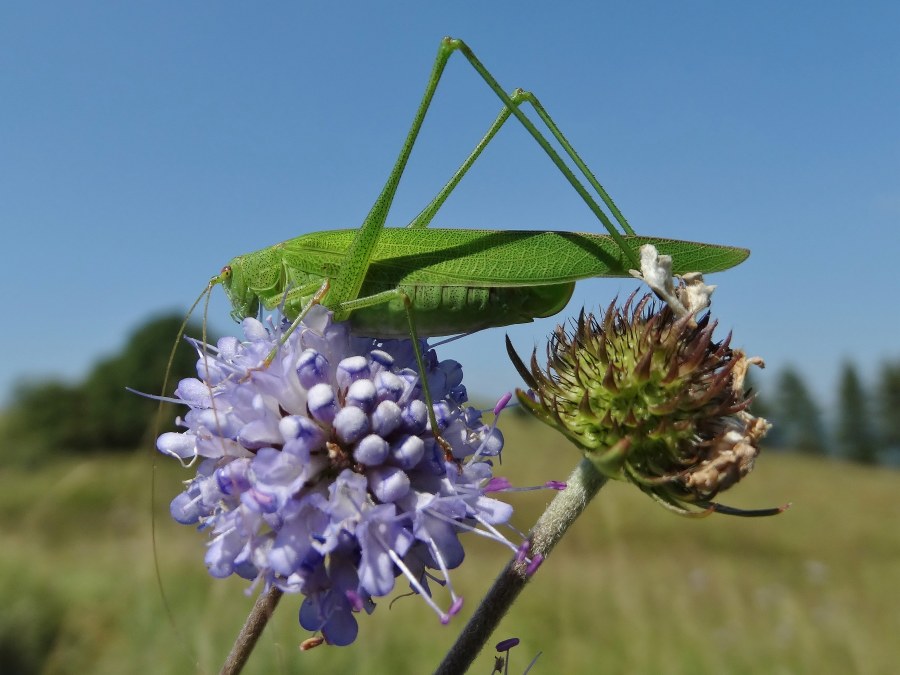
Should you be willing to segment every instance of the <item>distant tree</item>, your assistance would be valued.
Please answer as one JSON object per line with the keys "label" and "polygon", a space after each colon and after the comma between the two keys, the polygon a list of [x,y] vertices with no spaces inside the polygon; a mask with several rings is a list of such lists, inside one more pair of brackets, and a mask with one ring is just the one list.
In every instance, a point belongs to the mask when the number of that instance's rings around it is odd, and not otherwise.
{"label": "distant tree", "polygon": [[778,431],[776,437],[784,448],[811,454],[826,454],[826,448],[820,411],[799,373],[789,366],[779,374],[775,399],[775,407],[771,412],[772,421]]}
{"label": "distant tree", "polygon": [[[122,352],[97,364],[82,384],[69,385],[54,380],[20,385],[14,395],[14,402],[4,417],[6,440],[13,453],[20,451],[36,458],[55,452],[86,451],[104,449],[134,449],[144,440],[152,426],[157,405],[154,401],[126,391],[126,387],[150,394],[160,394],[170,352],[183,318],[178,315],[168,315],[148,321],[130,336]],[[173,361],[168,388],[170,393],[179,379],[196,375],[197,354],[186,344],[179,344]],[[199,328],[191,325],[187,332],[198,336]]]}
{"label": "distant tree", "polygon": [[[744,382],[745,391],[751,392],[752,400],[749,410],[753,415],[765,419],[771,423],[775,414],[770,403],[771,395],[763,396],[758,385],[759,371],[752,367],[747,373]],[[782,432],[779,424],[773,424],[763,440],[765,447],[772,448],[784,447]]]}
{"label": "distant tree", "polygon": [[[118,355],[100,362],[92,370],[82,387],[85,398],[86,433],[92,440],[94,447],[110,449],[133,449],[143,440],[157,408],[156,402],[127,391],[126,387],[145,393],[160,394],[172,345],[184,317],[176,315],[168,315],[151,320],[139,327],[129,338],[123,351]],[[168,384],[169,391],[182,378],[196,375],[197,354],[186,344],[178,344]],[[199,329],[191,327],[191,331],[199,336]]]}
{"label": "distant tree", "polygon": [[90,444],[84,432],[84,399],[77,387],[54,380],[33,382],[22,382],[14,390],[14,405],[4,416],[5,450],[1,459],[5,463],[12,463],[24,465],[33,464],[56,452],[85,450]]}
{"label": "distant tree", "polygon": [[839,453],[844,458],[863,463],[872,464],[877,462],[878,456],[873,425],[866,394],[853,364],[848,362],[843,365],[839,387],[839,405],[836,434],[836,440]]}
{"label": "distant tree", "polygon": [[750,409],[754,415],[768,419],[772,414],[772,410],[767,397],[762,396],[759,389],[757,381],[758,378],[756,370],[752,368],[748,370],[744,383],[744,389],[752,393],[753,398]]}
{"label": "distant tree", "polygon": [[880,381],[878,385],[878,404],[876,408],[880,422],[880,427],[882,442],[885,447],[895,450],[900,449],[900,360],[892,363],[884,363],[881,369]]}

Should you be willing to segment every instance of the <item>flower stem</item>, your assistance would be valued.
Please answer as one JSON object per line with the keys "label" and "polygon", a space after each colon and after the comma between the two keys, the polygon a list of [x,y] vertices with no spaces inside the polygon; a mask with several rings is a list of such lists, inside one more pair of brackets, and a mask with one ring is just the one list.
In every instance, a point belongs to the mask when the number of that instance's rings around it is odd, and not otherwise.
{"label": "flower stem", "polygon": [[[526,563],[517,563],[514,557],[499,575],[436,671],[434,675],[453,675],[465,673],[530,578],[526,575]],[[532,529],[530,556],[539,554],[546,558],[555,546],[607,480],[588,460],[582,459],[568,480],[566,489],[558,493]]]}
{"label": "flower stem", "polygon": [[221,670],[219,675],[236,675],[241,672],[266,624],[273,613],[283,593],[280,589],[273,586],[265,593],[260,595],[250,612]]}

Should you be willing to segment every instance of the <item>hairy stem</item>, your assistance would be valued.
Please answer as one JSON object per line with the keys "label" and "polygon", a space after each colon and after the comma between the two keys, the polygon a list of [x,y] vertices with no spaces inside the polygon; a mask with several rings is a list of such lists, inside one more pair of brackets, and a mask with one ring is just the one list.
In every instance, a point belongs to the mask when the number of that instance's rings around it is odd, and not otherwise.
{"label": "hairy stem", "polygon": [[283,593],[280,589],[273,586],[269,591],[259,596],[237,638],[221,670],[219,675],[236,675],[241,672],[249,657],[258,639],[275,609]]}

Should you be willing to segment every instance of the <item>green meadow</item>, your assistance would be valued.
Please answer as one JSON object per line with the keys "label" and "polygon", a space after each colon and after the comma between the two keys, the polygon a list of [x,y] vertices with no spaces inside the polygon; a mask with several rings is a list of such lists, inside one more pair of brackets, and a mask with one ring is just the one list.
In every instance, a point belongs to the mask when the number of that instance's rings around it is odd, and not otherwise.
{"label": "green meadow", "polygon": [[[535,577],[490,643],[514,636],[523,641],[512,653],[511,673],[521,673],[534,655],[543,652],[531,673],[895,673],[900,650],[900,472],[764,451],[753,474],[720,500],[731,505],[753,508],[793,502],[792,508],[775,518],[744,519],[715,515],[701,520],[682,518],[663,510],[628,485],[607,485]],[[168,520],[168,502],[189,473],[161,456],[150,460],[150,450],[130,456],[108,455],[58,462],[39,470],[5,469],[0,472],[0,670],[4,673],[180,674],[217,672],[253,600],[241,579],[215,580],[207,575],[202,561],[206,535]],[[462,613],[446,626],[416,597],[400,597],[407,586],[399,581],[395,601],[383,598],[373,616],[361,616],[358,642],[347,648],[322,647],[301,654],[297,645],[309,635],[297,626],[298,596],[284,596],[245,673],[430,673],[508,557],[505,550],[469,536],[467,559],[451,578],[467,601]],[[577,452],[545,427],[507,414],[502,474],[523,486],[566,477],[577,461]],[[546,491],[513,494],[516,526],[526,531],[553,493]],[[153,461],[157,462],[155,503],[156,551],[166,602],[162,598],[154,564],[150,489]],[[472,672],[490,673],[493,652],[482,652]]]}

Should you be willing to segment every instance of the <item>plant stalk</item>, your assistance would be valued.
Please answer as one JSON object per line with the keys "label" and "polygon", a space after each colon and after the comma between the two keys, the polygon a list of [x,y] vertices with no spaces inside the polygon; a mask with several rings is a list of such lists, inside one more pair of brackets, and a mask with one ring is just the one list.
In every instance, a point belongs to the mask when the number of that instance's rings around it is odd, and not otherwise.
{"label": "plant stalk", "polygon": [[238,675],[246,663],[256,643],[283,594],[281,590],[272,586],[269,591],[259,596],[249,614],[221,670],[219,675]]}
{"label": "plant stalk", "polygon": [[[460,675],[467,671],[497,626],[529,580],[526,562],[517,562],[514,557],[499,575],[443,660],[436,670],[434,675]],[[566,489],[558,493],[532,529],[530,554],[533,558],[538,553],[546,558],[565,533],[607,481],[587,459],[582,459],[568,480]]]}

